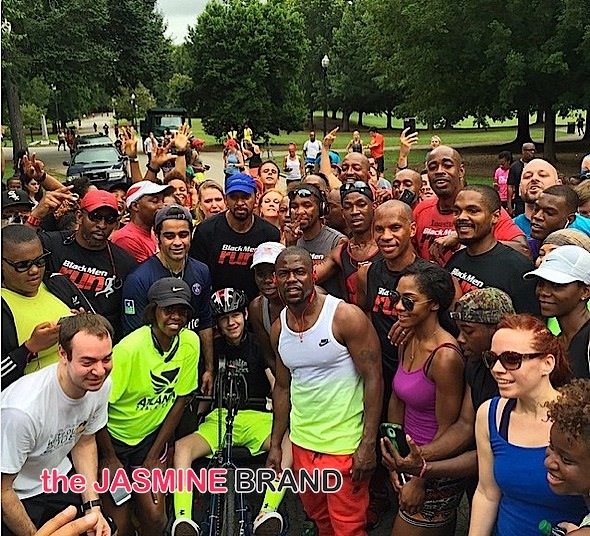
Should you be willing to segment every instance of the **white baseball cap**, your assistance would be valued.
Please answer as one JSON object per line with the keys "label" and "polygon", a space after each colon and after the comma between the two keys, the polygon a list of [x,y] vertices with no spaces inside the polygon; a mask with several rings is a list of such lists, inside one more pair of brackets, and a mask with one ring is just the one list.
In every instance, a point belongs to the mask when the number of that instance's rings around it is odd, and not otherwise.
{"label": "white baseball cap", "polygon": [[146,195],[155,195],[169,189],[174,189],[169,185],[156,183],[149,181],[141,181],[131,185],[127,191],[126,200],[127,207],[129,208],[132,203],[139,200],[142,197]]}
{"label": "white baseball cap", "polygon": [[573,245],[562,245],[550,252],[544,259],[539,268],[524,275],[524,279],[530,279],[534,277],[538,277],[557,284],[568,284],[579,280],[585,284],[590,284],[590,253],[581,247]]}
{"label": "white baseball cap", "polygon": [[268,263],[274,265],[278,256],[285,248],[283,244],[276,242],[264,242],[259,245],[255,251],[253,256],[252,269],[257,265],[264,263]]}

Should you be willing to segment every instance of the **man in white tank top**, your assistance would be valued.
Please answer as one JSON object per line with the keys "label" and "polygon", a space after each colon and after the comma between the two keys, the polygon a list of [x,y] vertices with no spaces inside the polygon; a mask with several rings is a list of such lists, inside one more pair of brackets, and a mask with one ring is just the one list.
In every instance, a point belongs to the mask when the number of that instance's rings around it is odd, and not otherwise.
{"label": "man in white tank top", "polygon": [[296,153],[297,147],[295,143],[290,143],[288,146],[288,153],[283,160],[283,167],[286,174],[286,180],[287,184],[292,182],[301,181],[304,173],[303,164],[301,158]]}
{"label": "man in white tank top", "polygon": [[[334,493],[304,491],[300,496],[307,514],[317,525],[320,536],[337,534],[351,536],[366,535],[366,518],[369,499],[368,487],[370,477],[376,465],[375,447],[382,402],[381,348],[375,330],[361,309],[329,295],[323,296],[317,294],[314,287],[315,277],[312,260],[308,252],[301,247],[290,247],[279,254],[275,266],[277,286],[281,297],[286,306],[271,329],[271,342],[276,355],[276,381],[273,393],[274,418],[268,464],[280,472],[281,439],[289,425],[293,448],[293,467],[297,476],[302,470],[312,474],[312,470],[335,469],[342,474],[342,488]],[[331,516],[329,512],[338,512],[338,516]]]}

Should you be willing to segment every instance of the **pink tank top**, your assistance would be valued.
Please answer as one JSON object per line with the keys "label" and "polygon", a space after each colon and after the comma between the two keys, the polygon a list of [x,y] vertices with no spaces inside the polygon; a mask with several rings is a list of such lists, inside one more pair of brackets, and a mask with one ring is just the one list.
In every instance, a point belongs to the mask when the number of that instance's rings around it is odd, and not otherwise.
{"label": "pink tank top", "polygon": [[436,417],[436,384],[426,376],[435,354],[440,348],[451,348],[455,350],[461,355],[459,348],[451,343],[445,343],[435,348],[428,357],[423,367],[409,373],[403,369],[403,352],[400,357],[397,371],[392,382],[392,388],[396,395],[405,405],[404,421],[403,425],[405,430],[419,446],[430,443],[438,432],[438,425]]}

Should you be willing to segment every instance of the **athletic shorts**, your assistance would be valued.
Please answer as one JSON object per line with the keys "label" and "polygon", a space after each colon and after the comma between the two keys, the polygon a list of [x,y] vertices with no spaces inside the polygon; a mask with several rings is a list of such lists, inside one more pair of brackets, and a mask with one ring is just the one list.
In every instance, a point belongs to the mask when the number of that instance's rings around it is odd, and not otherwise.
{"label": "athletic shorts", "polygon": [[[265,451],[262,448],[264,443],[271,434],[273,413],[253,410],[240,410],[235,417],[233,425],[233,446],[240,446],[247,447],[252,456],[256,456]],[[219,410],[215,409],[208,415],[195,433],[201,436],[210,447],[212,452],[216,452],[219,447],[218,437],[219,429],[218,425],[219,419]],[[227,414],[227,410],[221,409],[221,425],[222,441],[225,435],[225,421]]]}
{"label": "athletic shorts", "polygon": [[427,480],[426,485],[426,496],[421,511],[415,515],[410,515],[400,509],[399,514],[402,519],[411,525],[419,527],[442,527],[454,521],[459,504],[465,487],[465,483],[463,479],[456,479],[442,478],[440,479]]}
{"label": "athletic shorts", "polygon": [[[159,431],[159,428],[145,437],[138,445],[131,446],[111,436],[111,439],[115,453],[122,464],[127,474],[131,477],[133,470],[142,466],[149,451],[154,443]],[[166,443],[159,457],[159,461],[164,465],[166,464],[168,449],[168,443]]]}
{"label": "athletic shorts", "polygon": [[305,511],[308,517],[314,521],[321,535],[334,536],[366,536],[367,513],[369,502],[369,479],[353,482],[351,472],[353,465],[353,454],[341,455],[325,454],[308,450],[293,443],[293,468],[297,477],[302,470],[312,473],[314,469],[336,469],[342,474],[342,487],[339,491],[332,493],[317,493],[307,490],[299,494]]}
{"label": "athletic shorts", "polygon": [[384,156],[380,156],[382,157],[375,158],[375,162],[378,173],[381,174],[384,172]]}

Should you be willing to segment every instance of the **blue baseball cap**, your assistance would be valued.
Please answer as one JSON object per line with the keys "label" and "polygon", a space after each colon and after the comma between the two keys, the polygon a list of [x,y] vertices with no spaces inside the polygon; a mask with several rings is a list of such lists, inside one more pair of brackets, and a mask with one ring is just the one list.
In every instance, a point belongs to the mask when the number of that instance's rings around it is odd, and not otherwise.
{"label": "blue baseball cap", "polygon": [[252,194],[257,191],[257,185],[253,178],[249,175],[241,173],[238,173],[231,176],[226,180],[225,191],[225,195],[235,192],[239,191],[248,194]]}

